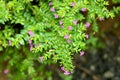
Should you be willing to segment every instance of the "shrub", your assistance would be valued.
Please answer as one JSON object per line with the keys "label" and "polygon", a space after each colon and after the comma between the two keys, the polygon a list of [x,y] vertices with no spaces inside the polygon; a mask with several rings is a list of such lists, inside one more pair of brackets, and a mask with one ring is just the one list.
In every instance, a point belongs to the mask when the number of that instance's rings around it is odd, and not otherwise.
{"label": "shrub", "polygon": [[[87,48],[86,42],[89,37],[90,34],[98,31],[98,28],[97,21],[101,21],[108,18],[113,18],[117,13],[118,15],[120,11],[120,7],[114,7],[113,9],[109,10],[108,11],[107,7],[109,3],[107,0],[55,0],[49,1],[51,0],[0,0],[0,50],[2,54],[0,62],[2,63],[3,61],[7,63],[7,66],[1,68],[1,69],[5,69],[5,74],[9,73],[9,78],[10,76],[13,80],[31,78],[34,80],[41,80],[46,78],[44,77],[50,75],[49,71],[48,73],[44,72],[45,70],[45,65],[50,64],[59,64],[63,71],[67,76],[69,74],[73,71],[74,67],[72,62],[73,58],[74,55],[79,54],[82,56],[86,53],[84,52]],[[120,1],[118,0],[114,0],[114,2],[118,3]],[[42,74],[42,78],[37,78]]]}

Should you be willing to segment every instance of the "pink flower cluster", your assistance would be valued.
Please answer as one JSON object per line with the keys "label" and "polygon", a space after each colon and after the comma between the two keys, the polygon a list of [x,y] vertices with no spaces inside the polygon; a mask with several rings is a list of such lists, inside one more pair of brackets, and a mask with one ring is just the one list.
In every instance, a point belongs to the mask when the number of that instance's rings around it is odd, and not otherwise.
{"label": "pink flower cluster", "polygon": [[[64,37],[66,39],[67,43],[71,43],[71,39],[70,41],[69,36],[67,33]],[[64,28],[63,23],[60,19],[59,24],[63,26],[60,27]],[[72,30],[74,28],[72,26],[68,26],[68,30]],[[76,25],[78,22],[78,20],[74,20],[73,23]]]}
{"label": "pink flower cluster", "polygon": [[[28,40],[29,45],[30,49],[31,52],[33,48],[32,40]],[[35,36],[34,35],[34,33],[33,32],[29,30],[28,33],[30,36],[31,37]]]}
{"label": "pink flower cluster", "polygon": [[[91,24],[88,22],[87,22],[83,25],[87,28],[89,28]],[[87,34],[85,36],[87,40],[89,37],[89,35]]]}
{"label": "pink flower cluster", "polygon": [[[65,40],[66,38],[67,43],[71,43],[71,40],[69,39],[70,37],[67,33],[64,37]],[[65,75],[69,75],[71,73],[67,71],[63,68],[65,67],[61,67],[61,70],[65,72],[64,73]],[[86,28],[89,28],[90,27],[90,23],[88,22],[87,22],[84,24]],[[65,28],[64,27],[62,20],[60,20],[59,23],[61,27],[61,28]],[[74,25],[77,25],[78,24],[78,20],[76,18],[73,22]],[[87,9],[83,7],[84,8],[81,8],[82,13],[83,12],[87,12]],[[55,12],[55,8],[53,7],[51,7],[50,10],[51,12]],[[72,26],[68,26],[68,30],[72,30],[74,28]],[[75,5],[75,3],[73,2],[69,5],[72,7],[76,6]],[[59,17],[58,14],[54,14],[54,18],[58,19],[57,18]],[[83,56],[84,55],[84,51],[81,51],[80,54],[80,56]],[[54,4],[51,2],[49,2],[49,6],[52,6]],[[87,33],[85,36],[88,40],[89,36]],[[43,58],[42,57],[39,58],[42,62]]]}
{"label": "pink flower cluster", "polygon": [[61,28],[65,28],[64,27],[62,20],[60,20],[59,23],[61,27]]}
{"label": "pink flower cluster", "polygon": [[[51,7],[50,10],[51,12],[55,12],[55,8],[53,7]],[[58,14],[55,13],[54,16],[54,18],[58,19],[57,18],[59,17]],[[54,4],[50,1],[48,5],[51,6]]]}
{"label": "pink flower cluster", "polygon": [[[67,43],[71,43],[71,39],[70,41],[69,36],[67,33],[64,37],[65,40],[66,38]],[[64,27],[62,20],[60,20],[59,23],[61,27],[61,28],[65,28]],[[72,26],[68,26],[68,30],[72,30],[74,28]],[[78,22],[78,20],[75,20],[72,22],[76,25]]]}
{"label": "pink flower cluster", "polygon": [[66,75],[72,74],[68,71],[66,71],[64,67],[61,67],[61,69],[64,73]]}

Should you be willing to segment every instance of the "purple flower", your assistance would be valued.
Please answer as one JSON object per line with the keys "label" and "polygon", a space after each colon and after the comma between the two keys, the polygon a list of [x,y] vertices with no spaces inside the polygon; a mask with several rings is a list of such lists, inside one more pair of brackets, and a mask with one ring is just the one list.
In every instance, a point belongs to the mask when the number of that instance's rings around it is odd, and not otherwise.
{"label": "purple flower", "polygon": [[64,23],[60,20],[59,23],[61,25]]}
{"label": "purple flower", "polygon": [[84,51],[81,51],[80,54],[80,56],[83,56],[84,55]]}
{"label": "purple flower", "polygon": [[86,28],[89,28],[90,27],[90,23],[88,22],[87,22],[84,24]]}
{"label": "purple flower", "polygon": [[76,6],[75,5],[75,3],[73,2],[69,5],[72,7]]}
{"label": "purple flower", "polygon": [[28,40],[28,43],[31,44],[32,44],[32,40]]}
{"label": "purple flower", "polygon": [[32,51],[33,47],[32,43],[31,45],[30,43],[30,51]]}
{"label": "purple flower", "polygon": [[57,18],[58,18],[58,14],[54,14],[54,17]]}
{"label": "purple flower", "polygon": [[2,72],[5,74],[9,73],[8,72],[8,69],[6,69]]}
{"label": "purple flower", "polygon": [[51,8],[50,9],[51,12],[55,12],[55,10],[53,7]]}
{"label": "purple flower", "polygon": [[67,34],[63,37],[66,39],[70,38],[69,37],[69,35]]}
{"label": "purple flower", "polygon": [[67,42],[68,43],[70,43],[72,41],[68,39]]}
{"label": "purple flower", "polygon": [[48,2],[50,3],[47,5],[51,6],[52,4],[52,2]]}
{"label": "purple flower", "polygon": [[61,67],[61,69],[64,73],[65,75],[69,75],[71,73],[67,71],[66,71],[64,67]]}
{"label": "purple flower", "polygon": [[12,41],[9,40],[8,44],[9,42],[9,45],[12,45]]}
{"label": "purple flower", "polygon": [[99,20],[99,21],[103,21],[104,19],[100,17]]}
{"label": "purple flower", "polygon": [[78,22],[78,20],[74,20],[73,23],[76,25]]}
{"label": "purple flower", "polygon": [[81,10],[82,12],[86,12],[88,10],[86,8],[82,8]]}
{"label": "purple flower", "polygon": [[72,26],[70,26],[69,25],[68,30],[72,30]]}
{"label": "purple flower", "polygon": [[43,61],[43,57],[39,57],[40,61]]}
{"label": "purple flower", "polygon": [[65,71],[65,68],[63,67],[60,68],[62,69],[60,70]]}
{"label": "purple flower", "polygon": [[34,35],[34,33],[30,30],[29,29],[28,33],[32,38]]}
{"label": "purple flower", "polygon": [[64,72],[65,75],[69,75],[71,73],[67,71]]}
{"label": "purple flower", "polygon": [[88,40],[89,36],[87,33],[85,36]]}
{"label": "purple flower", "polygon": [[29,46],[30,46],[30,50],[31,52],[33,47],[32,40],[28,40]]}
{"label": "purple flower", "polygon": [[61,27],[62,28],[64,28],[63,24]]}

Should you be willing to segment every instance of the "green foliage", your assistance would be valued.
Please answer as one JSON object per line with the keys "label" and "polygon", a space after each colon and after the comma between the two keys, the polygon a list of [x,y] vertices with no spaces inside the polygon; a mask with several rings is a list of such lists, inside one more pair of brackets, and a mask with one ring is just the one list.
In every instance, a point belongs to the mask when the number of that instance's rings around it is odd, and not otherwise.
{"label": "green foliage", "polygon": [[[2,55],[0,60],[7,61],[8,66],[6,67],[9,71],[9,78],[10,76],[12,80],[26,80],[26,78],[31,78],[32,80],[44,80],[46,76],[51,76],[51,72],[43,72],[45,68],[43,67],[47,64],[55,64],[57,63],[61,66],[59,67],[64,66],[66,70],[70,71],[71,72],[74,68],[72,61],[73,59],[73,55],[77,54],[84,50],[87,48],[86,41],[87,40],[86,35],[88,32],[87,28],[85,27],[85,23],[88,22],[90,23],[91,31],[89,32],[97,32],[98,30],[97,20],[100,18],[104,19],[109,18],[114,18],[116,14],[120,14],[120,7],[115,7],[111,10],[109,11],[106,6],[109,5],[107,0],[52,0],[52,5],[48,5],[50,1],[51,0],[0,0],[0,51],[5,54]],[[83,12],[80,10],[84,7],[87,11]],[[37,61],[38,63],[39,61],[40,66],[35,66]],[[55,9],[55,11],[50,11],[51,7]],[[77,24],[74,23],[74,20],[78,20]],[[55,14],[57,14],[59,18],[55,18]],[[71,2],[75,2],[73,6],[69,6],[73,3]],[[65,37],[67,34],[69,38],[65,39]],[[72,26],[72,30],[69,29],[69,26]],[[42,56],[43,60],[38,59]],[[62,21],[62,24],[59,24],[59,21]],[[51,80],[51,77],[47,77],[50,78],[46,80]],[[41,79],[39,79],[41,78],[37,76],[42,76]],[[29,40],[33,42],[31,44]],[[32,48],[32,51],[30,51],[30,48]],[[13,77],[14,74],[14,79]]]}
{"label": "green foliage", "polygon": [[111,0],[115,3],[120,3],[120,0]]}

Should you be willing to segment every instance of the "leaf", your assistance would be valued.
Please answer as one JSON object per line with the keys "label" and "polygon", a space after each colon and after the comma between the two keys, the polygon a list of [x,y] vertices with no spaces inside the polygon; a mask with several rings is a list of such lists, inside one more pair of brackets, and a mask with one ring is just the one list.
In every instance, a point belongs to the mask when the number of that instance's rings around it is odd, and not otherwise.
{"label": "leaf", "polygon": [[4,48],[0,46],[0,51],[4,50],[2,49]]}
{"label": "leaf", "polygon": [[34,68],[30,66],[28,69],[28,74],[33,75],[35,73],[35,69]]}
{"label": "leaf", "polygon": [[25,43],[23,39],[21,39],[20,42],[21,45],[24,45]]}

